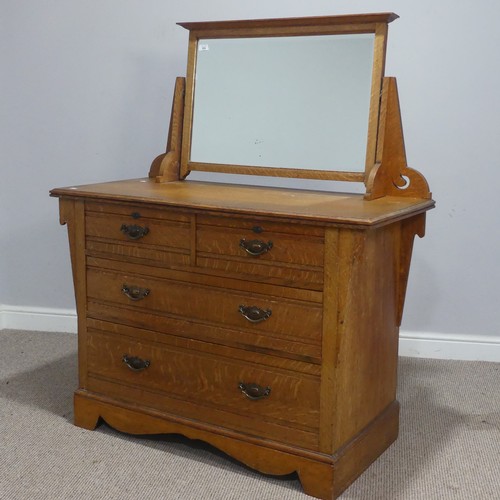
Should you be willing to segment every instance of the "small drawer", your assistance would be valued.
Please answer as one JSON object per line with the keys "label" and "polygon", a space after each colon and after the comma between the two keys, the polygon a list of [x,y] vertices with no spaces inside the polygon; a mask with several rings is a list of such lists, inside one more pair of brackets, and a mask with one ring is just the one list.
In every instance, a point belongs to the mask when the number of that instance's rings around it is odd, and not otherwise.
{"label": "small drawer", "polygon": [[322,304],[282,298],[185,282],[141,276],[110,271],[100,268],[89,267],[87,273],[88,301],[117,304],[141,311],[153,311],[169,316],[174,316],[224,327],[270,335],[279,338],[294,340],[315,344],[320,344],[322,324]]}
{"label": "small drawer", "polygon": [[197,220],[196,243],[196,263],[198,267],[231,276],[238,276],[247,280],[258,281],[314,290],[322,290],[323,284],[324,241],[322,227],[297,224],[286,224],[257,220],[235,219],[224,217],[199,216]]}
{"label": "small drawer", "polygon": [[324,242],[322,238],[298,234],[294,235],[263,230],[257,233],[245,228],[235,228],[198,225],[196,239],[197,255],[204,257],[214,256],[223,257],[235,257],[246,260],[250,265],[264,261],[305,267],[322,268],[324,261]]}
{"label": "small drawer", "polygon": [[164,221],[181,222],[190,223],[190,216],[168,207],[158,208],[153,208],[143,205],[124,203],[99,202],[87,201],[85,206],[86,214],[107,215],[111,214],[120,216],[131,217],[135,220],[139,220],[143,218],[150,219],[156,219]]}
{"label": "small drawer", "polygon": [[141,245],[158,246],[167,249],[171,248],[189,250],[190,246],[190,223],[168,219],[164,220],[145,218],[146,217],[135,218],[131,215],[123,215],[103,213],[89,212],[86,215],[86,231],[87,239],[95,239],[131,243],[135,245]]}
{"label": "small drawer", "polygon": [[[202,404],[214,409],[223,410],[233,415],[233,422],[239,421],[238,415],[254,418],[261,428],[265,428],[267,422],[310,430],[317,430],[319,422],[319,377],[297,373],[280,368],[274,369],[261,363],[246,363],[234,357],[225,356],[180,348],[168,345],[142,342],[132,338],[90,330],[88,337],[87,364],[89,379],[111,380],[126,386],[137,387],[183,401]],[[161,402],[161,397],[156,397],[157,403],[133,399],[131,403],[153,405],[160,410],[169,410]],[[99,383],[91,383],[90,389],[99,392]],[[127,391],[123,391],[122,397],[127,397]],[[203,419],[207,420],[207,414],[202,414]],[[199,419],[201,414],[192,416]]]}

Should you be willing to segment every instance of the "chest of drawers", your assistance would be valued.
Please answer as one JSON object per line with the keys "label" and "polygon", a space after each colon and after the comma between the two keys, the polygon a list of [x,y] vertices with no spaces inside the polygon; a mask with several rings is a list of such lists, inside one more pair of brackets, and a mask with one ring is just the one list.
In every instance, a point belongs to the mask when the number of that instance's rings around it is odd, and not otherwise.
{"label": "chest of drawers", "polygon": [[398,333],[414,235],[423,235],[425,211],[433,206],[430,200],[388,198],[367,202],[361,197],[263,188],[239,187],[190,182],[159,184],[145,179],[53,190],[52,195],[60,198],[61,222],[68,225],[78,316],[79,344],[79,387],[75,394],[75,424],[92,430],[101,418],[120,431],[141,434],[176,433],[206,441],[253,468],[272,475],[297,472],[306,492],[323,499],[336,497],[396,438],[398,431],[398,406],[396,395]]}

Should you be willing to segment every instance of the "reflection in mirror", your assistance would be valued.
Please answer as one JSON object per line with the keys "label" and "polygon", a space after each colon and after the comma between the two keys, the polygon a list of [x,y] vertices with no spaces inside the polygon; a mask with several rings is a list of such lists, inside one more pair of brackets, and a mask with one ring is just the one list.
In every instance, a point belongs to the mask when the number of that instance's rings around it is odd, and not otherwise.
{"label": "reflection in mirror", "polygon": [[374,34],[335,35],[218,39],[199,39],[198,44],[195,83],[190,162],[209,163],[229,165],[363,172],[365,168],[374,44]]}

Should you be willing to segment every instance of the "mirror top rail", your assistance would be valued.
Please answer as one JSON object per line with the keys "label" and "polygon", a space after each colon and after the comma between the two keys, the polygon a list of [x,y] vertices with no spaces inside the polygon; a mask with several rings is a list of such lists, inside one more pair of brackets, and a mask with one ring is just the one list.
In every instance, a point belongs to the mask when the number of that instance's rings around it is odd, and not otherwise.
{"label": "mirror top rail", "polygon": [[362,14],[329,16],[282,18],[243,20],[212,21],[202,22],[179,22],[177,24],[191,31],[201,31],[243,29],[278,28],[293,28],[310,27],[318,29],[325,27],[344,25],[376,24],[381,23],[387,24],[393,21],[399,17],[396,13],[372,13],[370,14]]}

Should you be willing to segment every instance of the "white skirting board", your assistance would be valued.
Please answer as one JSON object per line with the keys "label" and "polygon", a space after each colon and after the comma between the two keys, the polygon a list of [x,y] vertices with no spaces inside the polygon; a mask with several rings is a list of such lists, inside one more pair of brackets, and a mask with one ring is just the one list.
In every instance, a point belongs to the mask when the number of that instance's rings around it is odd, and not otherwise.
{"label": "white skirting board", "polygon": [[75,309],[58,309],[35,307],[14,306],[0,305],[0,329],[28,330],[35,331],[66,332],[77,333],[77,319]]}
{"label": "white skirting board", "polygon": [[[401,330],[400,335],[399,352],[400,356],[440,359],[470,360],[500,362],[500,337],[481,335],[463,335],[447,333],[412,332]],[[64,332],[77,333],[77,321],[75,309],[58,309],[0,305],[0,329],[28,330],[37,331]]]}

